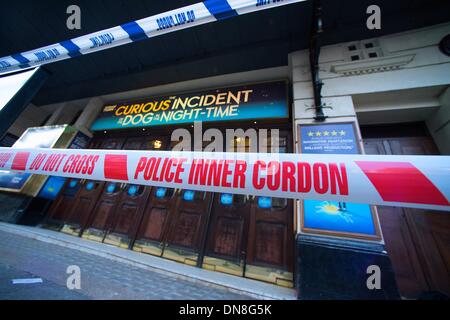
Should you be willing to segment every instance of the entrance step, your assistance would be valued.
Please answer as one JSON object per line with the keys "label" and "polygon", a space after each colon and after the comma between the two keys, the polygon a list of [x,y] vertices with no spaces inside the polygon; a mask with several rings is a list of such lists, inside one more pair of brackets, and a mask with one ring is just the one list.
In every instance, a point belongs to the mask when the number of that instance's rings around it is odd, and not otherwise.
{"label": "entrance step", "polygon": [[35,227],[16,225],[0,222],[0,230],[41,241],[58,245],[92,254],[140,268],[150,270],[164,274],[172,277],[194,282],[200,282],[209,286],[225,288],[232,292],[248,295],[258,299],[294,300],[298,297],[296,290],[282,287],[263,282],[207,270],[179,263],[165,259],[145,254],[140,253],[110,245],[80,238],[51,230]]}

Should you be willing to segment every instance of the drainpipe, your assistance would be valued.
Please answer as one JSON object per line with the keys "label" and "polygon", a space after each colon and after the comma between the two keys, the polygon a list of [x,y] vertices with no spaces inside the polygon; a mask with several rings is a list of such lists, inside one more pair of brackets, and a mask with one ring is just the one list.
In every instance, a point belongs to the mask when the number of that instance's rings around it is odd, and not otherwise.
{"label": "drainpipe", "polygon": [[315,115],[314,119],[319,122],[323,122],[328,117],[323,113],[323,108],[321,92],[323,84],[319,76],[319,67],[320,45],[320,35],[323,31],[322,26],[322,8],[320,0],[313,0],[313,11],[312,28],[310,42],[310,49],[309,53],[310,63],[310,67],[312,78],[312,82],[314,95]]}

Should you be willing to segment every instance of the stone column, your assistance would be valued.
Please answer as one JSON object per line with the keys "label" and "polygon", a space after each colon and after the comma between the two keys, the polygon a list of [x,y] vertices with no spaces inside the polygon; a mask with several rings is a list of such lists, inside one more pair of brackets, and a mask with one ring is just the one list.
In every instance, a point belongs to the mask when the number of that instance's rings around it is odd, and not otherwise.
{"label": "stone column", "polygon": [[446,155],[450,155],[450,94],[450,87],[447,87],[443,94],[439,97],[439,101],[441,106],[438,111],[433,114],[426,122],[428,128],[441,154]]}
{"label": "stone column", "polygon": [[45,124],[45,126],[50,126],[58,124],[58,122],[62,115],[64,111],[64,108],[65,104],[61,104],[63,105],[58,106],[56,110],[52,113],[51,117],[49,118]]}
{"label": "stone column", "polygon": [[104,104],[103,100],[97,97],[89,100],[86,106],[74,125],[74,127],[78,129],[92,138],[92,134],[89,129],[91,125],[96,118],[98,114],[101,110]]}

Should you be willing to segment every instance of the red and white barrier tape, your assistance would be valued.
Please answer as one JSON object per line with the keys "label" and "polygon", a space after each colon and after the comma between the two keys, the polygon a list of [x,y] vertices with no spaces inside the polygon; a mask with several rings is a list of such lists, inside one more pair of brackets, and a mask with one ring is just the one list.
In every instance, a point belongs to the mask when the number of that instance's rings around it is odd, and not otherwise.
{"label": "red and white barrier tape", "polygon": [[450,211],[450,156],[396,156],[289,154],[184,152],[154,151],[102,150],[36,149],[0,148],[0,170],[14,170],[28,173],[96,180],[124,182],[135,184],[216,192],[299,199],[325,200],[420,208]]}

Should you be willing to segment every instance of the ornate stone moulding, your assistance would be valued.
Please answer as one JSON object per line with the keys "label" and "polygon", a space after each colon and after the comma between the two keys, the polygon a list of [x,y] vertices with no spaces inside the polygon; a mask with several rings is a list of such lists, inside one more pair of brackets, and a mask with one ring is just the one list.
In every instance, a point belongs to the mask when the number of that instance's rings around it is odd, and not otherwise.
{"label": "ornate stone moulding", "polygon": [[397,70],[408,64],[414,60],[415,54],[409,54],[405,55],[398,55],[381,57],[348,62],[332,64],[331,68],[331,72],[348,76],[367,74]]}

